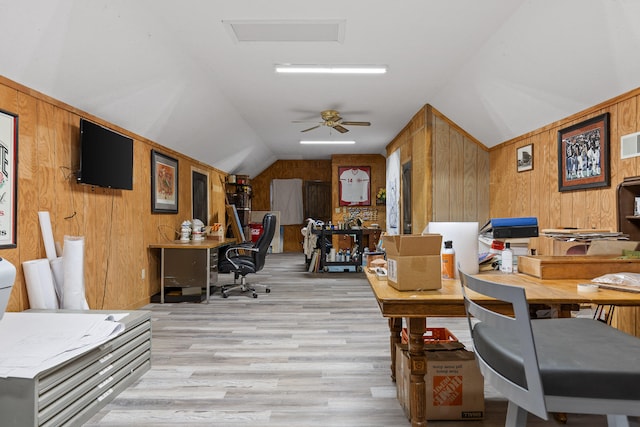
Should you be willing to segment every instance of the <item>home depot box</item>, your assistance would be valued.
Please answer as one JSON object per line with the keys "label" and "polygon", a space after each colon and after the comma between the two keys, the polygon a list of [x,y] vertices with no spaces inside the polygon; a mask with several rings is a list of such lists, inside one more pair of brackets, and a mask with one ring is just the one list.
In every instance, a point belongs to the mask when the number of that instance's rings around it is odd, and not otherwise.
{"label": "home depot box", "polygon": [[401,291],[416,290],[431,290],[441,288],[441,262],[440,255],[442,240],[441,234],[425,234],[421,235],[389,235],[382,236],[387,257],[388,284]]}
{"label": "home depot box", "polygon": [[[425,376],[426,390],[426,405],[425,412],[427,420],[467,420],[482,419],[484,415],[484,381],[476,362],[473,352],[462,349],[451,351],[426,351],[427,363],[427,372]],[[408,352],[406,344],[397,344],[396,351],[396,375],[397,397],[407,417],[411,420],[410,405],[410,373]]]}

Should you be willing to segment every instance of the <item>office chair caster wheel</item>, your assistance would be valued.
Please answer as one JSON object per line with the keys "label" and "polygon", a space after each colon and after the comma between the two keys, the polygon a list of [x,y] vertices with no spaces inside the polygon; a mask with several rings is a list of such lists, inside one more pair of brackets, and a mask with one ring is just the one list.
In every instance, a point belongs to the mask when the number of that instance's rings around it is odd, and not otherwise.
{"label": "office chair caster wheel", "polygon": [[265,291],[265,293],[269,293],[272,291],[268,288],[266,288]]}
{"label": "office chair caster wheel", "polygon": [[228,294],[223,292],[222,295],[223,298],[228,298]]}
{"label": "office chair caster wheel", "polygon": [[258,294],[254,292],[253,295],[252,293],[253,298],[258,298]]}

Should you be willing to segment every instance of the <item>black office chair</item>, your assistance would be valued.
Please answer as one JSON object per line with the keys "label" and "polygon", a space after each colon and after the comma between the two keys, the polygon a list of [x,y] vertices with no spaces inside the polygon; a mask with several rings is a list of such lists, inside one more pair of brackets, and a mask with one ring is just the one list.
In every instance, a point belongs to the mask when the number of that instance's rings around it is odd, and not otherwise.
{"label": "black office chair", "polygon": [[[270,292],[268,285],[254,284],[246,284],[246,275],[260,271],[264,266],[267,253],[275,232],[276,222],[276,215],[268,213],[262,218],[263,232],[255,244],[248,242],[233,245],[226,249],[224,258],[220,259],[218,269],[220,273],[234,273],[234,283],[229,285],[222,285],[221,292],[223,297],[227,298],[231,290],[240,289],[242,292],[251,291],[254,298],[258,297],[256,290],[256,286],[264,287],[266,293]],[[239,277],[241,278],[240,283],[236,283]]]}

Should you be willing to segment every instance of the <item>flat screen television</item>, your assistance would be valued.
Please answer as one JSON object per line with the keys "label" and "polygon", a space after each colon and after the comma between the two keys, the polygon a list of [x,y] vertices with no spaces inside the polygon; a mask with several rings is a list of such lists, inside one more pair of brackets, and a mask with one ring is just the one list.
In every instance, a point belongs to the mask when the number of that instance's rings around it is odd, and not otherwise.
{"label": "flat screen television", "polygon": [[107,188],[133,190],[133,139],[97,124],[81,118],[80,123],[80,169],[77,177],[77,181],[84,184]]}

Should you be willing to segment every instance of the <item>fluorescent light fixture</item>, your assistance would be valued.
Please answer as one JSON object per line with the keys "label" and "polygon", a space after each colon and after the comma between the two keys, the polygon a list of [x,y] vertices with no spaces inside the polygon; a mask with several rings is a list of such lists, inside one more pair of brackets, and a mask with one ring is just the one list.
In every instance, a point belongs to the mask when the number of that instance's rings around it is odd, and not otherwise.
{"label": "fluorescent light fixture", "polygon": [[348,66],[326,65],[303,65],[282,64],[274,66],[277,73],[328,74],[384,74],[388,71],[386,66]]}
{"label": "fluorescent light fixture", "polygon": [[307,145],[311,145],[315,144],[319,145],[324,144],[326,145],[331,144],[340,144],[344,145],[349,144],[355,144],[355,141],[351,140],[332,140],[334,141],[326,140],[302,140],[301,139],[300,144]]}

